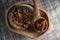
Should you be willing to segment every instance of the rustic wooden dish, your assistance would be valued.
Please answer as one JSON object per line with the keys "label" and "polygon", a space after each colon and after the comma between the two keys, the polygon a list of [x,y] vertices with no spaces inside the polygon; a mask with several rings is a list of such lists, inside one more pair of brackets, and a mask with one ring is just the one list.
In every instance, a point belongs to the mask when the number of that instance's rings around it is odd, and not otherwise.
{"label": "rustic wooden dish", "polygon": [[12,12],[9,10],[13,10],[11,8],[15,6],[20,6],[21,5],[26,6],[33,10],[34,10],[34,6],[33,6],[30,4],[22,2],[23,3],[19,2],[17,3],[16,3],[6,10],[5,17],[6,23],[9,29],[14,32],[20,34],[31,38],[35,38],[40,36],[46,32],[48,30],[49,26],[49,19],[47,15],[47,12],[44,10],[40,8],[39,11],[40,9],[40,13],[41,17],[45,18],[47,21],[47,26],[48,26],[46,31],[44,32],[39,33],[34,31],[23,30],[19,29],[21,30],[12,28],[8,21],[8,16],[9,12]]}

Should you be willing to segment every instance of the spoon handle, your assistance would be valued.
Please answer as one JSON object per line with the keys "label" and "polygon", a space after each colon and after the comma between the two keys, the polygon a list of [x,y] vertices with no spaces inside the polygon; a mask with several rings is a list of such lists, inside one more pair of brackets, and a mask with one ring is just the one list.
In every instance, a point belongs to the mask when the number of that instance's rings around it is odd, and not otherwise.
{"label": "spoon handle", "polygon": [[37,4],[37,0],[33,0],[35,12],[36,12],[36,17],[39,18],[40,18],[40,12]]}

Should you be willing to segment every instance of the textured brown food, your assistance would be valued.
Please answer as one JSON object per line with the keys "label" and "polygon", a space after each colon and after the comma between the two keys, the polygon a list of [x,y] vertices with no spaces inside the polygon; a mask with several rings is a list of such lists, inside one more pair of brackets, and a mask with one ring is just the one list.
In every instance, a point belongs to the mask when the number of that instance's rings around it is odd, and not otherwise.
{"label": "textured brown food", "polygon": [[31,12],[30,12],[27,10],[21,10],[17,9],[19,10],[15,12],[14,10],[13,14],[13,18],[12,16],[13,21],[16,25],[21,27],[28,28],[28,25],[31,24],[31,19],[33,18]]}
{"label": "textured brown food", "polygon": [[38,32],[45,32],[47,29],[47,23],[46,19],[39,19],[35,22],[34,27],[35,25],[35,30]]}

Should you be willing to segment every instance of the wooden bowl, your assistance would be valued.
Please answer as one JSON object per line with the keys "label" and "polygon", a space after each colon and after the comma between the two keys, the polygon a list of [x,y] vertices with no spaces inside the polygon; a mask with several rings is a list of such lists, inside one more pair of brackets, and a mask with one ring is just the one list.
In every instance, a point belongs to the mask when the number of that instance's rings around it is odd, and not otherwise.
{"label": "wooden bowl", "polygon": [[[7,27],[12,31],[14,32],[31,38],[35,38],[40,36],[43,34],[48,30],[49,27],[49,19],[47,15],[47,12],[45,10],[41,9],[41,8],[39,9],[40,10],[40,15],[41,15],[41,17],[45,18],[47,21],[48,24],[47,25],[48,25],[47,30],[45,32],[41,32],[41,33],[35,32],[35,31],[29,31],[29,30],[25,30],[25,29],[23,30],[23,29],[16,29],[16,28],[11,27],[12,25],[11,25],[13,23],[9,22],[9,20],[11,20],[11,19],[9,19],[9,15],[12,15],[8,13],[11,13],[12,11],[11,10],[13,10],[13,9],[15,6],[25,6],[30,9],[33,12],[33,15],[36,15],[34,14],[34,6],[31,5],[32,4],[24,3],[24,2],[19,2],[14,4],[15,4],[8,8],[6,11],[6,13],[5,13],[5,20],[6,20]],[[32,26],[33,29],[34,30],[34,27]],[[8,20],[9,19],[9,20]],[[11,23],[11,24],[10,24]]]}

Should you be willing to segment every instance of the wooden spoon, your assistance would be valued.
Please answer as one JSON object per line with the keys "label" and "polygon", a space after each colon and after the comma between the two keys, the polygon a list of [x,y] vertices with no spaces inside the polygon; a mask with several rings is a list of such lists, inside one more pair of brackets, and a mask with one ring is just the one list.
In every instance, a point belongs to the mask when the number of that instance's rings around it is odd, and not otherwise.
{"label": "wooden spoon", "polygon": [[[48,25],[44,23],[47,23],[46,19],[42,17],[41,17],[39,9],[37,4],[37,0],[33,0],[35,12],[36,14],[34,21],[35,24],[36,22],[37,21],[40,25],[41,23],[40,24],[38,20],[42,20],[41,19],[45,21],[46,22],[40,21],[43,22],[41,28],[40,26],[38,27],[39,26],[35,27],[35,31],[36,30],[39,31],[40,30],[41,32],[45,32],[47,29],[48,28],[44,25]],[[36,29],[37,27],[39,30]],[[36,23],[35,25],[37,25]],[[39,28],[40,28],[41,29],[39,29]]]}

